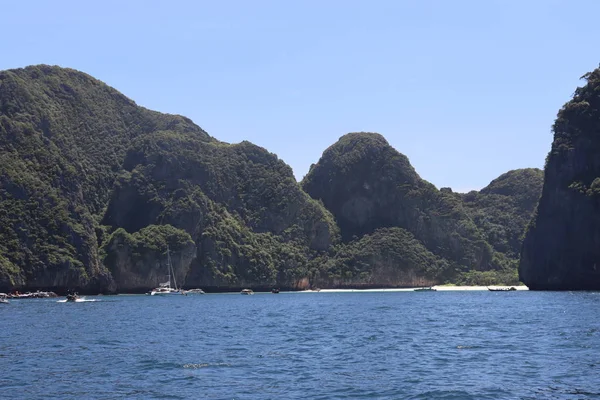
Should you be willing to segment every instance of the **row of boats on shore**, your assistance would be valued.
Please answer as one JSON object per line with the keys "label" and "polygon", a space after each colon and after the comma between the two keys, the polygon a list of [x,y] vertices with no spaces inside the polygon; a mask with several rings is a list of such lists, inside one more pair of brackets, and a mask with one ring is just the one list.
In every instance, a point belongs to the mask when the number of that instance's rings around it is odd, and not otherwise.
{"label": "row of boats on shore", "polygon": [[[162,286],[145,294],[154,296],[159,295],[173,295],[206,294],[202,289],[193,289],[187,290],[172,288],[168,286]],[[243,289],[239,294],[246,295],[253,295],[254,291],[251,289]],[[277,294],[281,291],[275,288],[271,290],[271,293]]]}
{"label": "row of boats on shore", "polygon": [[[170,286],[169,281],[152,290],[145,294],[154,296],[175,295],[201,295],[206,293],[201,289],[188,289],[190,290],[179,289]],[[33,293],[21,293],[17,292],[12,294],[0,293],[0,304],[5,304],[9,303],[8,299],[48,298],[52,298],[59,297],[55,292],[44,292],[38,291]],[[81,297],[76,293],[71,293],[66,295],[66,300],[62,300],[62,302],[79,302],[86,301],[85,297]],[[517,289],[511,286],[512,287],[486,287],[490,291],[497,291],[501,292],[516,291]],[[437,291],[437,289],[430,287],[421,287],[413,289],[416,292],[424,292]],[[243,289],[239,294],[246,295],[253,295],[255,292],[251,289]],[[276,294],[280,293],[280,289],[276,288],[272,288],[271,293]],[[319,292],[321,289],[313,289],[314,292]]]}
{"label": "row of boats on shore", "polygon": [[[145,294],[152,296],[179,295],[200,295],[205,293],[201,288],[185,290],[177,287],[174,270],[171,261],[170,252],[167,247],[167,258],[168,280]],[[0,303],[8,304],[8,299],[41,298],[46,298],[59,297],[55,292],[46,292],[38,291],[33,293],[29,292],[24,294],[18,292],[11,294],[0,293]],[[86,301],[80,297],[77,293],[71,293],[66,296],[66,302]],[[513,287],[493,288],[487,288],[491,291],[513,291],[518,289]],[[418,292],[433,291],[437,290],[431,286],[415,288],[414,291]],[[243,295],[254,295],[253,289],[243,289],[240,293]],[[276,294],[281,291],[277,288],[273,288],[270,292]],[[317,292],[321,289],[313,289]],[[173,286],[170,284],[173,280]]]}

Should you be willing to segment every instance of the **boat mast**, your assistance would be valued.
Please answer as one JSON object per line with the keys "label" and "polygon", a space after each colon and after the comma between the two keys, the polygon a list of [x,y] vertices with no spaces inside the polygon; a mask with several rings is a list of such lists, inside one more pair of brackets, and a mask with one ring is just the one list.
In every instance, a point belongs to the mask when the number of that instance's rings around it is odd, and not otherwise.
{"label": "boat mast", "polygon": [[168,265],[169,279],[169,283],[171,279],[171,274],[172,274],[174,285],[174,289],[178,290],[177,289],[177,287],[175,275],[171,261],[170,254],[170,250],[168,246],[167,247]]}

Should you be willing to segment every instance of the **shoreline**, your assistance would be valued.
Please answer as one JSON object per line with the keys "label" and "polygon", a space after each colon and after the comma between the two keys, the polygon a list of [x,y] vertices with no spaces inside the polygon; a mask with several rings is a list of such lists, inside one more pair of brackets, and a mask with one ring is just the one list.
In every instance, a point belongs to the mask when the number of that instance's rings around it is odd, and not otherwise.
{"label": "shoreline", "polygon": [[[355,288],[341,289],[297,290],[281,291],[281,293],[355,293],[398,292],[412,292],[422,287],[414,287],[410,288],[375,288],[361,289]],[[514,286],[464,286],[442,285],[430,286],[435,291],[488,291],[488,288],[495,289],[514,287],[517,291],[529,291],[528,287],[524,285]],[[145,295],[142,293],[129,293],[99,294],[82,293],[81,296],[126,296]],[[12,300],[30,298],[47,298],[65,297],[65,296],[53,293],[53,296],[45,296],[41,297],[33,296],[26,296],[26,293],[22,293],[23,297],[13,297],[9,294],[7,297],[14,299]],[[239,294],[239,291],[224,291],[222,292],[207,292],[204,294]],[[256,294],[271,293],[270,291],[255,291]],[[30,292],[32,295],[36,292]]]}
{"label": "shoreline", "polygon": [[[496,289],[497,288],[508,288],[513,287],[518,291],[529,291],[528,287],[524,285],[514,286],[462,286],[442,285],[432,286],[435,291],[488,291],[488,288]],[[319,291],[313,290],[298,291],[298,293],[318,293],[316,292],[333,293],[358,292],[413,292],[420,287],[416,287],[414,288],[392,288],[370,289],[320,289]]]}

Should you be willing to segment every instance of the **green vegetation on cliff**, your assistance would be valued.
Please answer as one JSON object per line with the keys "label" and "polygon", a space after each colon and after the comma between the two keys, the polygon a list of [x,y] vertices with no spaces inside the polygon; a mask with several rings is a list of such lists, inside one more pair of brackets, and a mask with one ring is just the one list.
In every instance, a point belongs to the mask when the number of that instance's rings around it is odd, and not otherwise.
{"label": "green vegetation on cliff", "polygon": [[543,173],[540,169],[530,168],[510,171],[493,180],[489,185],[478,192],[474,191],[462,195],[467,212],[475,223],[485,235],[487,241],[499,252],[504,254],[511,259],[518,261],[521,249],[522,237],[537,205],[541,193],[543,182]]}
{"label": "green vegetation on cliff", "polygon": [[171,251],[173,269],[175,273],[175,282],[181,286],[184,282],[188,267],[195,254],[195,244],[188,233],[169,225],[151,225],[131,234],[120,227],[111,234],[102,250],[104,254],[103,261],[118,284],[120,289],[126,289],[130,292],[146,292],[148,288],[154,287],[167,280],[168,273],[167,260],[167,251]]}
{"label": "green vegetation on cliff", "polygon": [[[413,235],[410,244],[401,245],[412,247],[418,254],[434,254],[437,261],[432,261],[431,257],[419,257],[417,262],[409,262],[398,254],[390,255],[400,269],[411,264],[411,269],[434,282],[449,281],[464,284],[517,284],[518,280],[516,269],[522,234],[533,212],[541,191],[542,175],[541,170],[531,169],[511,171],[497,178],[481,191],[462,195],[446,188],[439,190],[419,177],[405,156],[393,149],[381,135],[363,132],[347,134],[326,150],[317,164],[313,165],[302,183],[304,189],[313,197],[320,200],[331,211],[339,225],[347,252],[360,254],[371,246],[376,254],[378,246],[369,235],[377,231],[377,243],[397,243],[397,231],[382,229],[395,227]],[[352,277],[353,266],[348,257],[342,257],[345,261],[335,261],[336,268],[346,265],[345,273]],[[372,268],[376,269],[382,262],[371,259]],[[394,236],[384,240],[386,235]],[[340,258],[340,252],[333,257]],[[364,277],[369,273],[362,271]]]}
{"label": "green vegetation on cliff", "polygon": [[[343,239],[347,242],[385,227],[399,227],[411,233],[422,246],[447,262],[452,271],[459,272],[473,269],[486,270],[491,268],[492,254],[490,247],[464,209],[460,198],[444,191],[439,191],[431,184],[421,179],[410,164],[407,157],[394,150],[380,134],[360,132],[346,135],[326,150],[317,164],[313,165],[302,183],[303,187],[313,198],[321,200],[334,216],[339,225]],[[420,266],[421,271],[426,271],[431,267],[423,262]]]}
{"label": "green vegetation on cliff", "polygon": [[143,109],[127,98],[98,80],[78,71],[43,65],[0,72],[0,253],[6,261],[0,273],[0,287],[87,287],[101,290],[111,284],[110,274],[99,261],[95,228],[108,199],[116,173],[121,167],[126,150],[133,138],[155,130],[166,128],[191,132],[204,140],[210,140],[207,134],[185,118],[160,114]]}
{"label": "green vegetation on cliff", "polygon": [[600,140],[598,136],[600,121],[600,68],[581,77],[588,81],[585,85],[576,89],[573,98],[562,107],[553,126],[554,140],[546,161],[543,190],[536,214],[529,227],[523,244],[519,272],[521,280],[533,289],[574,290],[600,290]]}
{"label": "green vegetation on cliff", "polygon": [[189,233],[197,245],[197,258],[192,262],[186,284],[218,290],[234,287],[253,286],[276,286],[295,287],[299,272],[305,269],[309,254],[315,251],[324,251],[337,241],[338,229],[330,214],[316,201],[303,192],[294,178],[291,168],[266,150],[247,142],[233,145],[198,140],[194,137],[171,132],[157,131],[133,142],[125,158],[124,171],[120,175],[103,220],[104,224],[125,229],[132,232],[150,224],[170,224]]}
{"label": "green vegetation on cliff", "polygon": [[35,66],[21,69],[0,72],[0,241],[0,289],[46,287],[62,289],[73,288],[90,291],[121,290],[138,290],[148,282],[137,280],[130,269],[141,268],[150,271],[155,266],[151,260],[160,256],[151,234],[157,234],[156,227],[169,225],[188,234],[193,248],[174,249],[174,257],[180,257],[190,284],[199,285],[209,282],[215,286],[277,284],[293,286],[314,253],[325,251],[338,240],[338,229],[330,214],[301,190],[289,167],[274,155],[248,142],[232,145],[216,141],[188,119],[146,110],[108,86],[81,72],[57,67]]}
{"label": "green vegetation on cliff", "polygon": [[188,287],[202,287],[208,290],[233,290],[243,287],[270,288],[417,286],[449,281],[472,282],[514,280],[514,257],[523,223],[536,195],[519,191],[524,186],[530,187],[535,174],[511,172],[480,192],[464,196],[437,188],[420,178],[405,156],[393,149],[381,135],[365,133],[347,134],[325,152],[300,185],[295,179],[290,167],[269,151],[248,142],[229,144],[217,141],[185,117],[162,114],[145,109],[98,80],[74,70],[42,65],[0,72],[0,290],[47,288],[59,290],[74,289],[87,292],[144,291],[165,280],[167,245],[171,252],[177,282]]}
{"label": "green vegetation on cliff", "polygon": [[412,234],[401,228],[395,227],[377,229],[371,234],[367,234],[358,239],[336,247],[331,257],[324,263],[325,267],[318,270],[318,275],[312,277],[316,286],[327,287],[392,287],[425,286],[436,284],[439,279],[447,270],[449,266],[447,262],[431,253]]}

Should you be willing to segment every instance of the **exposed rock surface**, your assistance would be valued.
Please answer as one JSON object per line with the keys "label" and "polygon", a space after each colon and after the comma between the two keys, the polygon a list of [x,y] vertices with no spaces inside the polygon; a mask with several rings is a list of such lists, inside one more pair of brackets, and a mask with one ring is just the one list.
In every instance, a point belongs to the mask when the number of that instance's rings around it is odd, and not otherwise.
{"label": "exposed rock surface", "polygon": [[572,99],[560,110],[553,126],[554,140],[546,162],[544,185],[537,212],[529,227],[523,245],[519,271],[521,280],[531,289],[554,290],[600,290],[600,68],[584,76],[587,81],[586,85],[577,89]]}
{"label": "exposed rock surface", "polygon": [[411,233],[422,246],[438,256],[448,260],[448,264],[458,268],[473,269],[489,269],[492,258],[491,248],[466,213],[459,197],[439,190],[418,176],[406,157],[391,147],[380,134],[362,132],[347,134],[326,150],[317,164],[313,166],[303,182],[303,188],[314,198],[322,201],[326,208],[331,211],[339,225],[343,239],[347,242],[371,233],[380,228],[399,227]]}
{"label": "exposed rock surface", "polygon": [[517,262],[521,251],[522,238],[536,208],[541,194],[543,183],[543,171],[535,168],[529,168],[510,171],[493,180],[490,184],[478,192],[474,191],[462,195],[467,212],[486,237],[486,239],[496,250]]}
{"label": "exposed rock surface", "polygon": [[247,142],[232,145],[216,141],[187,118],[146,110],[107,85],[81,72],[63,68],[41,65],[0,72],[0,280],[0,290],[38,288],[71,289],[86,293],[139,290],[156,286],[165,257],[171,235],[166,232],[155,237],[146,233],[151,226],[169,226],[181,231],[174,236],[184,241],[171,246],[181,282],[197,286],[205,283],[221,288],[236,285],[252,286],[267,284],[295,285],[306,280],[308,262],[316,252],[323,252],[338,241],[338,227],[324,207],[301,190],[289,166],[264,149]]}
{"label": "exposed rock surface", "polygon": [[343,288],[366,288],[430,286],[439,282],[439,277],[448,267],[448,263],[430,252],[412,234],[401,228],[381,228],[370,234],[363,235],[360,239],[338,247],[334,255],[325,262],[326,268],[321,270],[321,275],[313,278],[316,285],[320,287]]}
{"label": "exposed rock surface", "polygon": [[[248,142],[233,144],[219,142],[185,117],[163,114],[145,109],[112,88],[86,74],[69,69],[42,65],[0,72],[0,291],[47,289],[62,293],[69,289],[84,293],[145,291],[165,280],[167,248],[171,253],[177,283],[186,287],[200,287],[210,291],[237,290],[241,288],[380,287],[421,286],[464,278],[479,280],[480,274],[504,270],[518,241],[512,218],[488,219],[483,215],[493,208],[488,199],[508,199],[521,218],[521,209],[531,208],[531,195],[519,196],[519,179],[500,178],[470,200],[449,190],[439,190],[419,177],[405,156],[394,150],[380,134],[349,133],[328,149],[300,186],[288,165],[266,150]],[[504,235],[491,234],[504,228]],[[485,279],[500,280],[497,274]]]}

